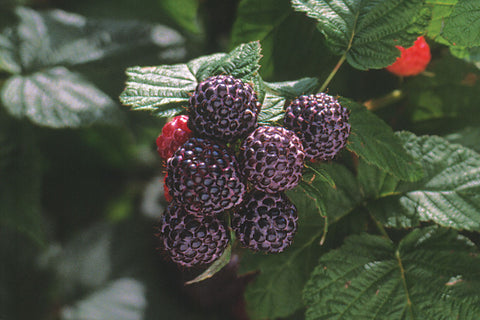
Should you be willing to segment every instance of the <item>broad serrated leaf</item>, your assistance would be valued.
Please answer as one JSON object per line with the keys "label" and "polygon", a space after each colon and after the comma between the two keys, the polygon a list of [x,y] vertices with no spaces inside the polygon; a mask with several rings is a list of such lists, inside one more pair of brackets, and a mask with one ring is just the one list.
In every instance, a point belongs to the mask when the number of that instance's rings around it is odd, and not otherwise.
{"label": "broad serrated leaf", "polygon": [[427,35],[431,38],[440,43],[444,44],[448,44],[448,41],[443,38],[440,34],[443,29],[445,20],[451,13],[458,0],[427,0],[426,3],[432,10],[432,17],[430,21],[429,25],[427,29]]}
{"label": "broad serrated leaf", "polygon": [[456,57],[460,58],[475,65],[479,70],[480,68],[480,46],[471,48],[458,46],[451,46],[450,48],[450,52]]}
{"label": "broad serrated leaf", "polygon": [[94,123],[102,122],[106,123],[118,120],[117,107],[116,103],[104,93],[78,75],[62,67],[56,67],[26,76],[14,75],[5,82],[1,92],[1,100],[10,114],[19,118],[27,118],[39,125],[57,128],[68,127],[77,127]]}
{"label": "broad serrated leaf", "polygon": [[452,44],[455,45],[470,47],[480,46],[480,35],[478,31],[480,28],[480,1],[462,0],[458,0],[458,1],[449,16],[445,20],[445,24],[441,35]]}
{"label": "broad serrated leaf", "polygon": [[161,117],[169,117],[181,112],[187,107],[189,98],[199,82],[210,76],[221,74],[228,74],[246,81],[254,81],[257,76],[257,72],[260,67],[258,63],[261,57],[260,52],[261,48],[258,42],[252,42],[238,46],[230,54],[219,53],[197,58],[185,64],[165,65],[154,67],[132,67],[127,69],[126,73],[128,77],[125,88],[120,97],[121,103],[131,106],[135,110],[149,110]]}
{"label": "broad serrated leaf", "polygon": [[9,228],[22,233],[28,236],[39,244],[44,244],[44,238],[43,221],[41,215],[40,199],[41,193],[41,178],[40,155],[33,128],[29,123],[21,122],[10,117],[0,110],[0,207],[0,229],[5,228]]}
{"label": "broad serrated leaf", "polygon": [[353,1],[349,0],[292,0],[293,8],[298,11],[305,12],[308,16],[317,20],[319,29],[324,35],[331,50],[338,55],[344,55],[348,63],[355,68],[362,70],[373,68],[383,68],[394,62],[399,53],[396,45],[407,47],[411,46],[420,33],[426,28],[430,15],[429,10],[424,7],[424,0],[386,0],[382,1],[374,0]]}
{"label": "broad serrated leaf", "polygon": [[3,33],[9,35],[17,46],[15,50],[15,58],[18,58],[17,64],[21,65],[23,71],[33,71],[51,66],[83,63],[100,59],[125,50],[148,44],[154,44],[167,48],[182,45],[184,41],[183,37],[175,31],[162,25],[156,25],[133,21],[121,21],[88,19],[82,16],[60,10],[53,10],[40,12],[24,7],[18,7],[16,12],[20,20],[18,26],[8,29]]}
{"label": "broad serrated leaf", "polygon": [[477,319],[480,314],[480,259],[477,248],[468,240],[451,230],[430,227],[423,229],[415,230],[409,234],[397,245],[386,239],[368,234],[357,235],[347,238],[343,246],[322,256],[304,290],[304,298],[308,308],[306,315],[307,320],[330,319],[386,319],[390,320],[411,319],[431,319],[439,320],[462,319]]}
{"label": "broad serrated leaf", "polygon": [[452,133],[444,137],[446,139],[451,143],[460,144],[477,152],[480,153],[480,126],[474,127],[467,127],[455,133]]}
{"label": "broad serrated leaf", "polygon": [[146,290],[144,285],[140,282],[136,280],[128,278],[123,278],[111,282],[108,286],[95,292],[73,306],[64,307],[61,311],[61,320],[101,319],[134,320],[142,320],[147,305],[146,296]]}
{"label": "broad serrated leaf", "polygon": [[418,180],[422,175],[421,169],[415,162],[402,146],[400,140],[395,135],[392,130],[386,123],[364,107],[356,103],[344,98],[340,98],[341,104],[351,111],[350,117],[349,121],[351,125],[351,133],[348,139],[347,149],[353,152],[366,161],[390,173],[403,180],[412,181]]}
{"label": "broad serrated leaf", "polygon": [[261,271],[255,281],[248,286],[246,290],[247,307],[253,319],[275,318],[288,316],[303,306],[301,299],[301,291],[318,257],[323,251],[319,243],[325,231],[325,213],[330,224],[336,222],[353,210],[361,199],[355,177],[343,166],[332,164],[320,166],[336,182],[336,190],[320,179],[316,179],[313,174],[306,174],[306,181],[287,194],[297,208],[299,219],[299,227],[293,243],[284,253],[266,256],[262,254],[246,253],[242,259],[240,272]]}
{"label": "broad serrated leaf", "polygon": [[[360,183],[375,200],[368,203],[367,207],[381,222],[390,227],[409,227],[417,225],[421,221],[432,221],[439,225],[461,230],[480,230],[480,155],[473,151],[460,145],[450,143],[445,139],[434,136],[425,136],[417,137],[412,133],[403,132],[398,135],[409,154],[421,164],[424,172],[424,178],[414,183],[403,182],[383,173],[375,172],[378,169],[362,167],[363,174],[359,174]],[[364,187],[373,183],[376,187]]]}

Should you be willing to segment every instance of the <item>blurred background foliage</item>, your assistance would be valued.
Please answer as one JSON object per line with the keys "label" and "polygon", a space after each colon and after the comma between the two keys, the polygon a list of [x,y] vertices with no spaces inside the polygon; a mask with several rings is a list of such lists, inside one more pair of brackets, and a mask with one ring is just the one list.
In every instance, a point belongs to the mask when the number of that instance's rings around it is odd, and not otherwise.
{"label": "blurred background foliage", "polygon": [[[103,0],[0,0],[0,319],[121,319],[248,319],[244,309],[243,289],[253,275],[237,276],[238,256],[234,255],[230,264],[212,279],[186,287],[184,282],[196,276],[202,270],[180,270],[159,255],[155,238],[155,226],[164,208],[162,163],[156,152],[154,142],[165,121],[141,112],[132,112],[119,104],[118,97],[124,88],[126,68],[135,65],[144,66],[185,62],[201,55],[228,51],[240,43],[259,39],[262,45],[262,77],[268,81],[284,81],[310,76],[325,79],[338,58],[328,50],[313,21],[292,10],[289,0],[267,0],[276,3],[275,10],[262,17],[263,31],[250,36],[241,29],[249,23],[250,11],[262,12],[251,4],[257,0],[119,0],[114,2]],[[434,133],[478,150],[478,113],[471,110],[478,105],[478,70],[474,65],[452,57],[447,47],[432,42],[433,61],[431,71],[447,77],[422,77],[404,83],[383,70],[360,71],[344,64],[328,88],[330,93],[343,95],[360,102],[386,95],[401,86],[410,93],[376,112],[395,129],[407,129],[419,134]],[[364,218],[360,214],[357,221],[346,221],[335,225],[329,233],[332,239],[339,239],[362,226]],[[291,319],[304,317],[300,310]],[[332,241],[332,248],[342,242]],[[456,90],[444,90],[456,86]]]}

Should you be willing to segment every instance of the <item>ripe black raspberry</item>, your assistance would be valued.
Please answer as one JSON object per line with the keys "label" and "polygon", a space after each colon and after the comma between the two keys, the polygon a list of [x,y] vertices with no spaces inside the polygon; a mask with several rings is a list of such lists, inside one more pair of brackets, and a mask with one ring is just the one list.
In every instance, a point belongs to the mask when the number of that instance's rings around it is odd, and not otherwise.
{"label": "ripe black raspberry", "polygon": [[291,245],[297,228],[297,212],[296,208],[290,201],[286,195],[282,192],[274,194],[269,194],[258,191],[255,191],[246,195],[245,199],[238,211],[233,214],[232,223],[232,227],[235,231],[237,237],[243,246],[256,251],[263,251],[269,253],[273,253],[282,252]]}
{"label": "ripe black raspberry", "polygon": [[245,185],[240,178],[238,165],[236,159],[225,146],[218,144],[207,139],[199,138],[190,138],[185,144],[181,146],[167,162],[167,173],[166,184],[172,197],[184,205],[186,210],[193,214],[199,215],[210,214],[216,214],[233,207],[242,201],[245,190]]}
{"label": "ripe black raspberry", "polygon": [[242,143],[240,149],[239,160],[242,167],[242,173],[253,185],[258,190],[270,193],[274,193],[293,188],[297,185],[301,178],[304,158],[303,146],[298,137],[292,131],[279,127],[262,126],[258,128],[247,137]]}
{"label": "ripe black raspberry", "polygon": [[211,263],[222,255],[229,241],[227,231],[221,220],[214,216],[199,217],[189,214],[178,202],[172,201],[167,208],[162,219],[159,236],[163,243],[163,247],[174,262],[186,267],[190,267],[198,265]]}
{"label": "ripe black raspberry", "polygon": [[256,94],[250,85],[244,83],[240,80],[228,75],[221,75],[208,78],[198,84],[194,93],[190,99],[189,118],[188,125],[197,135],[226,142],[231,142],[237,139],[244,137],[254,129],[256,125],[257,115],[260,109],[260,104],[257,100]]}
{"label": "ripe black raspberry", "polygon": [[320,93],[315,95],[301,96],[292,102],[286,109],[284,120],[285,127],[295,132],[303,143],[307,160],[332,160],[335,156],[345,145],[350,132],[349,115],[349,111],[344,107],[333,97],[324,93]]}

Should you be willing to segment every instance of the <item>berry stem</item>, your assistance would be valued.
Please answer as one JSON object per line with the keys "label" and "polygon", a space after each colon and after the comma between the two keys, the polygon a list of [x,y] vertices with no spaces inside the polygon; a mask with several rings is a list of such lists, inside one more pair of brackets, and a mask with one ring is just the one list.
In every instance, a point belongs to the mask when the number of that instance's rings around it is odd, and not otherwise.
{"label": "berry stem", "polygon": [[331,81],[346,59],[346,53],[344,53],[339,60],[336,65],[331,72],[320,88],[318,92],[319,93],[324,92],[324,91]]}
{"label": "berry stem", "polygon": [[402,91],[403,90],[396,89],[383,96],[366,101],[364,104],[367,109],[373,111],[393,104],[401,100],[405,95]]}

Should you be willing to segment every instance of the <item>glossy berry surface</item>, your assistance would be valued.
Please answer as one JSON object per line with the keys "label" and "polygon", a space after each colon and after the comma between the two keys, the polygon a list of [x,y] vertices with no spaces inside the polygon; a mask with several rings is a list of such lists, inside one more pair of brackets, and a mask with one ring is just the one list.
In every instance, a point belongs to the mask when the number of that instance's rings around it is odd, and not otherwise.
{"label": "glossy berry surface", "polygon": [[168,175],[169,174],[165,175],[163,183],[164,183],[164,197],[167,202],[171,202],[173,199],[174,198],[170,195],[168,186],[166,184],[166,179]]}
{"label": "glossy berry surface", "polygon": [[232,227],[235,231],[237,237],[242,245],[247,248],[257,251],[262,251],[268,253],[276,253],[281,252],[290,246],[292,242],[297,229],[297,212],[296,208],[286,196],[284,193],[269,194],[258,191],[247,194],[245,200],[237,211],[233,214],[232,221]]}
{"label": "glossy berry surface", "polygon": [[412,76],[417,75],[425,70],[427,66],[431,59],[431,55],[430,48],[424,37],[420,35],[414,43],[412,47],[406,49],[400,46],[395,46],[400,50],[401,54],[394,63],[385,69],[396,75],[401,76]]}
{"label": "glossy berry surface", "polygon": [[159,237],[163,243],[163,248],[173,261],[178,264],[187,267],[191,267],[204,264],[208,264],[214,261],[222,255],[227,245],[229,240],[227,231],[221,220],[214,216],[197,217],[188,213],[178,202],[174,201],[167,208],[162,218],[160,229]]}
{"label": "glossy berry surface", "polygon": [[204,137],[225,142],[230,142],[244,137],[254,129],[256,125],[257,115],[260,109],[256,94],[250,85],[244,83],[240,80],[228,75],[221,75],[208,78],[198,84],[195,91],[189,100],[190,104],[189,111],[189,119],[188,126],[199,136]]}
{"label": "glossy berry surface", "polygon": [[348,122],[349,118],[349,112],[345,107],[341,106],[337,99],[325,93],[320,93],[315,95],[309,95],[301,96],[293,101],[285,110],[284,122],[284,126],[297,134],[303,143],[305,154],[307,160],[332,160],[339,151],[345,146],[350,133],[351,127]]}
{"label": "glossy berry surface", "polygon": [[164,160],[168,160],[178,148],[188,140],[192,135],[191,131],[187,125],[188,120],[188,116],[184,115],[180,115],[175,117],[164,125],[161,135],[159,135],[156,141],[157,151]]}
{"label": "glossy berry surface", "polygon": [[222,144],[218,144],[210,140],[201,138],[190,138],[185,144],[181,146],[167,162],[167,173],[166,184],[172,197],[184,205],[187,211],[194,214],[201,215],[218,213],[231,208],[242,201],[245,190],[245,185],[241,178],[237,161],[232,152]]}
{"label": "glossy berry surface", "polygon": [[273,193],[293,188],[298,184],[302,176],[302,172],[304,157],[304,153],[302,144],[297,136],[293,132],[281,127],[262,126],[258,128],[247,137],[241,144],[239,158],[243,174],[252,184],[254,188],[264,192]]}

